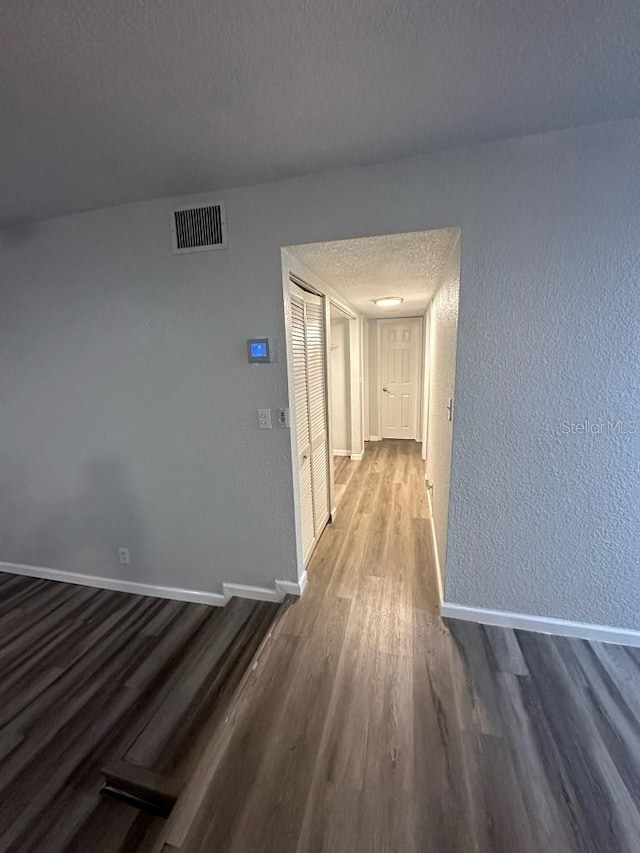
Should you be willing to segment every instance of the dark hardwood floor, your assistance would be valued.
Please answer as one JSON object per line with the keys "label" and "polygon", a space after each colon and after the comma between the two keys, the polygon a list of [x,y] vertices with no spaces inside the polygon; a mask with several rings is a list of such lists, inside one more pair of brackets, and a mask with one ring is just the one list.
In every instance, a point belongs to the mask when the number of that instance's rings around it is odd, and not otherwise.
{"label": "dark hardwood floor", "polygon": [[325,532],[309,567],[309,591],[280,618],[225,723],[220,737],[206,750],[202,764],[165,825],[155,849],[167,853],[431,853],[607,853],[640,851],[640,653],[636,650],[439,619],[427,506],[418,444],[387,440],[368,447],[363,461],[355,464],[335,521]]}
{"label": "dark hardwood floor", "polygon": [[40,853],[150,850],[164,821],[99,795],[103,766],[119,759],[162,773],[183,784],[191,776],[200,757],[201,743],[208,741],[241,677],[280,609],[280,605],[233,599],[225,609],[142,597],[3,574],[0,578],[0,850]]}

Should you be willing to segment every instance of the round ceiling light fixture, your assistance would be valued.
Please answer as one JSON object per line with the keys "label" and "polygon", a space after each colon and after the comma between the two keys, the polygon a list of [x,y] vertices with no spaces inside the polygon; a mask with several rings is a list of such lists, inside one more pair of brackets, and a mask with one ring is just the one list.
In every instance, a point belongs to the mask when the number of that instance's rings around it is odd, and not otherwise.
{"label": "round ceiling light fixture", "polygon": [[384,308],[388,308],[395,307],[403,303],[404,299],[398,296],[390,296],[386,297],[377,298],[372,300],[376,306]]}

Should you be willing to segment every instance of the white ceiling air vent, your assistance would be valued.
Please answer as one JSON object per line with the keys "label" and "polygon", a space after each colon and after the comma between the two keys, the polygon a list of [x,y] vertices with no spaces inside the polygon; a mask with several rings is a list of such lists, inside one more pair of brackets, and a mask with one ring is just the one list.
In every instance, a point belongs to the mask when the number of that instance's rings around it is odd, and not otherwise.
{"label": "white ceiling air vent", "polygon": [[178,254],[213,250],[227,248],[227,231],[226,214],[224,202],[217,201],[178,207],[171,212],[171,225],[173,252]]}

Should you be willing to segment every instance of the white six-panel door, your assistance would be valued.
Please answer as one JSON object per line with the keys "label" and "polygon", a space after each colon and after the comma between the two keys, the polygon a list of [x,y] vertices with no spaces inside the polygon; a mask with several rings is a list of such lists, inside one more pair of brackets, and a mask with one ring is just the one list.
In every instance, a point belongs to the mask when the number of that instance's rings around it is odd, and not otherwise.
{"label": "white six-panel door", "polygon": [[404,320],[389,320],[379,321],[380,364],[379,375],[381,386],[381,437],[416,439],[418,435],[418,413],[422,323],[421,318],[412,318]]}
{"label": "white six-panel door", "polygon": [[329,517],[329,462],[327,408],[327,382],[325,352],[324,306],[321,298],[291,283],[290,290],[291,312],[291,344],[295,391],[295,402],[300,503],[303,547],[305,564]]}

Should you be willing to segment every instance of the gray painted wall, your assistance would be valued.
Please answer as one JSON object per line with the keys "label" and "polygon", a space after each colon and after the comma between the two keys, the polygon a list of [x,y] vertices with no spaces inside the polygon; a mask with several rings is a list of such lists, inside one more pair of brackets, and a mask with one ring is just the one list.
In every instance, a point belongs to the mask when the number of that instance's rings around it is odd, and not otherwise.
{"label": "gray painted wall", "polygon": [[640,176],[637,156],[640,121],[626,121],[442,153],[430,157],[226,191],[230,244],[228,251],[173,257],[169,252],[169,200],[59,219],[3,235],[0,259],[0,559],[118,577],[124,573],[114,558],[116,545],[127,544],[133,554],[128,579],[216,591],[222,580],[256,584],[296,577],[289,439],[285,431],[258,432],[255,408],[286,403],[285,362],[254,369],[245,363],[245,338],[265,334],[284,340],[280,246],[300,243],[457,225],[463,227],[458,362],[446,596],[450,602],[640,629],[638,436],[562,434],[561,420],[638,419]]}

